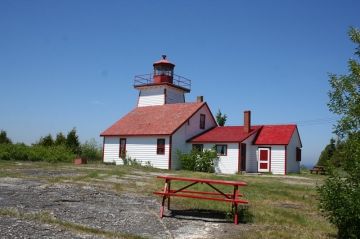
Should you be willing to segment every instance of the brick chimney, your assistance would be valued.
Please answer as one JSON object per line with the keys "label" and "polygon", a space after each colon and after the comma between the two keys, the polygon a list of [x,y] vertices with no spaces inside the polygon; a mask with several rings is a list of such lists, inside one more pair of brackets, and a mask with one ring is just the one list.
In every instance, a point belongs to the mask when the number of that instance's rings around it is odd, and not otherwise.
{"label": "brick chimney", "polygon": [[197,96],[197,103],[199,103],[203,102],[203,96]]}
{"label": "brick chimney", "polygon": [[251,128],[251,111],[247,110],[249,111],[244,111],[244,131],[245,133],[249,133]]}

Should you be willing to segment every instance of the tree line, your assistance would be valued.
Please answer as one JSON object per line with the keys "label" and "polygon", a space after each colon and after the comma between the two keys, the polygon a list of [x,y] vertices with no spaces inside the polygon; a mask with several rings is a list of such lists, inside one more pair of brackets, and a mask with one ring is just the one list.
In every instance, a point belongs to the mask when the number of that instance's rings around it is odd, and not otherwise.
{"label": "tree line", "polygon": [[82,144],[80,143],[78,134],[75,127],[66,134],[60,132],[54,137],[50,134],[40,138],[37,142],[29,146],[28,146],[23,143],[16,143],[15,145],[7,135],[6,131],[2,130],[0,132],[0,159],[5,160],[14,160],[37,161],[47,161],[52,162],[71,161],[76,157],[81,157],[90,160],[102,160],[102,150],[99,144],[93,139],[89,140]]}

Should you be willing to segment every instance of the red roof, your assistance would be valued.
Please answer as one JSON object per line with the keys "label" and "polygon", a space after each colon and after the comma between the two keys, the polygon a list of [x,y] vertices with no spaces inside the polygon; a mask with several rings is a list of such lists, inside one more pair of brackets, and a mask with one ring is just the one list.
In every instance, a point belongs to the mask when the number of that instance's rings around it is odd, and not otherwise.
{"label": "red roof", "polygon": [[165,65],[169,65],[174,66],[176,65],[170,62],[165,58],[166,59],[162,59],[153,63],[154,67],[156,65],[162,65],[160,64]]}
{"label": "red roof", "polygon": [[126,115],[110,127],[100,134],[102,136],[120,136],[143,135],[169,135],[173,133],[202,107],[205,105],[208,107],[206,103],[202,102],[203,103],[186,103],[170,104],[155,106],[138,107]]}
{"label": "red roof", "polygon": [[264,125],[261,130],[254,142],[255,145],[288,145],[294,132],[297,127],[297,126],[293,124],[291,125]]}
{"label": "red roof", "polygon": [[203,143],[208,142],[241,142],[248,138],[248,137],[256,132],[257,136],[254,141],[254,145],[288,145],[290,141],[295,129],[297,129],[296,125],[264,125],[260,126],[252,126],[250,133],[244,133],[244,126],[231,126],[217,127],[210,130],[188,141],[194,143],[199,142]]}
{"label": "red roof", "polygon": [[217,127],[202,134],[190,140],[190,142],[240,142],[244,140],[254,133],[258,131],[261,127],[262,126],[255,126],[251,127],[250,133],[245,133],[244,130],[244,126],[224,126],[222,127]]}

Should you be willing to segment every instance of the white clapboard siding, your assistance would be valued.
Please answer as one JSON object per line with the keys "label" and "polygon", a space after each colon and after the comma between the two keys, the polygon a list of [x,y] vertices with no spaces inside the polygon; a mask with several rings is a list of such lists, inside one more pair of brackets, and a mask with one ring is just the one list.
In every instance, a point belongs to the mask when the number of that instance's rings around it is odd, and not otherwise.
{"label": "white clapboard siding", "polygon": [[[168,169],[169,149],[169,137],[159,136],[157,137],[123,137],[126,138],[126,155],[145,165],[149,162],[154,168]],[[123,164],[122,158],[119,158],[119,145],[120,137],[105,137],[104,152],[104,162],[109,163]],[[165,155],[158,155],[156,151],[157,149],[157,138],[165,138]]]}
{"label": "white clapboard siding", "polygon": [[300,171],[300,161],[296,161],[296,148],[301,146],[300,139],[297,130],[295,130],[291,138],[290,142],[287,147],[287,162],[286,166],[287,168],[287,173],[299,173]]}
{"label": "white clapboard siding", "polygon": [[[172,169],[181,169],[181,164],[179,160],[177,155],[177,151],[185,152],[189,152],[192,148],[192,144],[185,142],[194,136],[199,134],[217,125],[212,118],[211,113],[208,108],[204,106],[196,113],[175,132],[172,137],[172,161],[171,159],[172,165]],[[205,129],[200,129],[200,114],[206,114],[205,121]]]}
{"label": "white clapboard siding", "polygon": [[[127,156],[129,156],[133,159],[135,159],[145,165],[148,161],[153,167],[163,169],[168,169],[169,149],[169,136],[158,136],[156,137],[127,137],[127,141],[126,148]],[[165,138],[165,155],[157,155],[157,138]]]}
{"label": "white clapboard siding", "polygon": [[242,142],[246,144],[246,172],[257,172],[257,157],[256,155],[257,147],[254,147],[253,143],[254,139],[257,134],[255,133]]}
{"label": "white clapboard siding", "polygon": [[104,157],[103,159],[105,163],[114,163],[119,160],[120,160],[119,155],[119,142],[120,138],[118,137],[104,137]]}
{"label": "white clapboard siding", "polygon": [[166,102],[165,101],[164,87],[154,87],[150,88],[144,88],[140,90],[140,92],[138,102],[138,107],[148,106],[157,105],[162,105]]}
{"label": "white clapboard siding", "polygon": [[270,169],[271,173],[275,174],[279,174],[284,175],[285,173],[285,146],[281,145],[280,146],[276,145],[258,145],[257,153],[257,160],[259,160],[259,151],[258,149],[264,147],[269,147],[271,148],[270,157]]}
{"label": "white clapboard siding", "polygon": [[[185,123],[186,126],[185,130],[185,134],[186,140],[191,138],[196,135],[197,135],[215,126],[216,126],[216,122],[213,120],[212,115],[209,109],[204,105],[201,109],[196,112],[189,120],[189,121]],[[200,116],[201,114],[205,114],[205,129],[200,129]]]}
{"label": "white clapboard siding", "polygon": [[188,143],[186,143],[186,139],[187,140],[185,132],[186,132],[186,125],[188,124],[185,124],[176,131],[172,136],[172,150],[171,169],[179,169],[181,168],[181,164],[179,159],[178,156],[178,151],[183,152],[189,152],[191,149],[191,145]]}
{"label": "white clapboard siding", "polygon": [[171,87],[167,87],[166,90],[166,104],[179,103],[185,103],[184,91]]}
{"label": "white clapboard siding", "polygon": [[[220,173],[228,174],[232,174],[237,173],[238,169],[238,157],[239,153],[238,148],[238,143],[216,143],[216,144],[227,145],[227,155],[225,156],[219,156],[219,160],[216,162],[215,167],[215,172]],[[208,144],[204,144],[204,149],[212,149],[215,144]]]}

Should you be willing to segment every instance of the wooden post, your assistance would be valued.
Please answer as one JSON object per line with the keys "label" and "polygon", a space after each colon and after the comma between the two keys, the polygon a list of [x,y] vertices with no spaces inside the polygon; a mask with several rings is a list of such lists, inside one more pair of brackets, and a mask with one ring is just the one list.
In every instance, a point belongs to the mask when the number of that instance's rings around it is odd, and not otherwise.
{"label": "wooden post", "polygon": [[[164,207],[165,201],[167,196],[165,195],[163,195],[162,204],[161,203],[160,214],[160,218],[163,218]],[[163,192],[166,193],[168,192],[168,179],[166,179]]]}
{"label": "wooden post", "polygon": [[[236,224],[237,226],[238,222],[238,203],[236,202],[234,202],[234,211],[235,209],[234,216],[234,224]],[[239,194],[238,190],[238,186],[234,186],[234,200],[237,200],[238,198],[238,194]]]}

